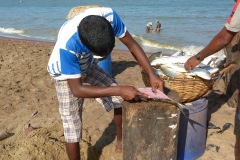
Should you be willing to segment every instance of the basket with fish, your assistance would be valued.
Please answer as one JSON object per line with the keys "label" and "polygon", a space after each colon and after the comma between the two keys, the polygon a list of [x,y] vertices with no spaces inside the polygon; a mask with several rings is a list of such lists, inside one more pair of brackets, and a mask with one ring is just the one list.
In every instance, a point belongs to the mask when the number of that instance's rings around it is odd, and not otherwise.
{"label": "basket with fish", "polygon": [[[209,91],[213,88],[213,84],[223,75],[223,73],[236,64],[234,62],[226,66],[225,65],[226,59],[226,55],[216,56],[210,56],[206,58],[202,61],[200,65],[196,66],[193,70],[189,72],[184,69],[184,63],[193,55],[187,55],[182,52],[177,52],[171,56],[163,56],[161,52],[153,53],[149,58],[151,65],[155,71],[156,75],[163,79],[165,83],[165,87],[177,91],[182,100],[183,103],[190,102],[198,99],[204,96]],[[141,70],[142,78],[144,83],[147,87],[151,86],[149,77],[147,73],[142,69]]]}

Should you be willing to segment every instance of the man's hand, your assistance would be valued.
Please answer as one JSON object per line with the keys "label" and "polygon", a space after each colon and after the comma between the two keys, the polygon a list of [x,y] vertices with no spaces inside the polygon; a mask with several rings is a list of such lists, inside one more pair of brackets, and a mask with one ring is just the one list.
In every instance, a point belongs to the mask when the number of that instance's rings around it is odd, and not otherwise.
{"label": "man's hand", "polygon": [[152,89],[153,92],[156,93],[156,89],[161,90],[159,91],[163,92],[164,85],[164,81],[161,79],[160,78],[160,77],[156,75],[153,75],[148,78],[150,78],[150,82]]}
{"label": "man's hand", "polygon": [[198,65],[202,62],[201,61],[196,59],[195,55],[191,57],[185,62],[184,66],[187,71],[191,71],[192,70]]}
{"label": "man's hand", "polygon": [[124,100],[133,100],[138,101],[140,97],[146,98],[150,98],[149,95],[146,94],[141,92],[134,87],[130,86],[121,86],[120,95]]}

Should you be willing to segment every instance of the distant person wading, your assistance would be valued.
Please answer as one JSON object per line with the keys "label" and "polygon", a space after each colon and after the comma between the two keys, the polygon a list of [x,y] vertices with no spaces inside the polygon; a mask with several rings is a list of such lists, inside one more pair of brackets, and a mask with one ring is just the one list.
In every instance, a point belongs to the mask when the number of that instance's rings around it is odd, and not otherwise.
{"label": "distant person wading", "polygon": [[147,33],[152,31],[153,30],[152,27],[153,23],[151,22],[149,22],[146,26],[146,31]]}
{"label": "distant person wading", "polygon": [[156,22],[157,23],[156,28],[156,32],[159,32],[161,27],[161,24],[158,19]]}

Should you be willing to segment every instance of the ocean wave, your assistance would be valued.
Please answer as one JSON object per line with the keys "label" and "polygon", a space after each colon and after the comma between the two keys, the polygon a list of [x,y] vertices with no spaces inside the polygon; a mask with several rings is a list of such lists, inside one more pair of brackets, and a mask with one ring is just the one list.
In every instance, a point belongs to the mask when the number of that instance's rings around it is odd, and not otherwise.
{"label": "ocean wave", "polygon": [[[169,54],[169,55],[173,54],[178,51],[181,50],[190,54],[195,54],[202,50],[205,47],[203,46],[197,46],[193,45],[187,46],[181,46],[173,44],[167,44],[159,42],[154,41],[146,38],[145,37],[134,34],[131,34],[134,39],[140,44],[145,51],[150,52],[154,52],[161,51],[165,54]],[[116,45],[117,47],[121,46],[120,42],[116,37]],[[221,52],[223,51],[218,51]]]}
{"label": "ocean wave", "polygon": [[[190,45],[192,46],[186,46],[181,49],[183,51],[186,53],[188,53],[190,55],[194,55],[201,51],[203,48],[204,50],[204,46],[196,46]],[[223,49],[219,51],[214,54],[215,55],[217,56],[224,55],[224,50]]]}
{"label": "ocean wave", "polygon": [[[141,36],[133,34],[131,34],[134,39],[142,46],[144,46],[157,49],[162,50],[166,52],[166,50],[170,50],[172,51],[171,54],[180,50],[187,52],[192,55],[195,54],[196,54],[202,50],[205,46],[197,46],[193,45],[187,46],[180,46],[173,44],[166,44],[159,42],[157,42],[153,41]],[[224,54],[224,50],[221,50],[215,53],[216,55],[220,55]]]}
{"label": "ocean wave", "polygon": [[132,36],[136,41],[144,46],[163,49],[177,50],[181,48],[183,47],[181,46],[180,46],[173,44],[166,44],[159,42],[154,41],[146,38],[145,37],[133,34],[131,34]]}
{"label": "ocean wave", "polygon": [[33,40],[39,40],[43,41],[52,42],[56,41],[56,39],[57,31],[55,30],[49,30],[49,32],[41,34],[44,36],[42,36],[35,33],[37,32],[30,30],[25,30],[13,28],[6,28],[0,27],[0,36],[14,38],[28,39]]}
{"label": "ocean wave", "polygon": [[26,35],[25,36],[24,34],[20,36],[27,38],[26,39],[38,40],[50,42],[55,42],[56,40],[56,38],[52,37],[37,36]]}
{"label": "ocean wave", "polygon": [[17,34],[22,35],[24,32],[24,30],[21,30],[13,28],[6,28],[0,27],[0,33],[9,34]]}

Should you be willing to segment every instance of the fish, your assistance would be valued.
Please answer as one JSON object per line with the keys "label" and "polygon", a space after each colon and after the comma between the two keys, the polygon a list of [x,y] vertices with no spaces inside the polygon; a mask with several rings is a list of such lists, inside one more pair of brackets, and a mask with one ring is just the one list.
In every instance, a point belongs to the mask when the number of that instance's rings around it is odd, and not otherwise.
{"label": "fish", "polygon": [[208,66],[210,65],[203,65],[199,66],[199,67],[208,71],[209,71],[211,76],[219,71],[219,68]]}
{"label": "fish", "polygon": [[162,51],[160,51],[155,53],[154,53],[148,58],[150,62],[152,61],[163,57]]}
{"label": "fish", "polygon": [[170,56],[184,56],[185,55],[183,51],[181,50],[180,50],[175,53]]}
{"label": "fish", "polygon": [[[181,52],[184,52],[181,50],[170,56],[161,56],[151,61],[151,65],[154,67],[161,69],[161,72],[159,69],[158,74],[159,75],[166,75],[167,77],[174,78],[192,78],[195,76],[197,76],[203,79],[207,80],[211,80],[212,77],[215,73],[219,72],[219,67],[214,67],[217,63],[217,66],[222,63],[225,56],[222,56],[218,57],[218,61],[216,60],[216,56],[210,56],[204,59],[199,65],[189,72],[185,69],[184,65],[187,60],[191,57],[191,55],[187,55],[183,56]],[[215,63],[215,65],[209,65],[212,64]]]}
{"label": "fish", "polygon": [[0,140],[2,140],[8,137],[8,133],[4,131],[0,131]]}
{"label": "fish", "polygon": [[209,56],[205,58],[204,59],[201,63],[201,64],[208,65],[209,65],[213,62],[214,58],[211,56]]}
{"label": "fish", "polygon": [[167,64],[159,65],[159,66],[165,76],[166,75],[167,77],[176,78],[193,78],[193,76],[197,76],[204,79],[209,80],[211,79],[211,75],[213,75],[207,70],[199,67],[195,67],[192,71],[189,72],[185,70],[184,65],[185,64],[169,64],[171,63]]}
{"label": "fish", "polygon": [[211,76],[219,71],[219,68],[213,68],[208,70],[210,73],[211,77],[213,77]]}
{"label": "fish", "polygon": [[184,111],[185,106],[182,104],[174,100],[170,99],[171,100],[167,99],[161,99],[162,102],[166,102],[174,105],[178,107],[181,113],[187,118],[187,117]]}
{"label": "fish", "polygon": [[164,74],[168,77],[175,78],[185,78],[185,74],[182,73],[177,71],[172,68],[171,69],[168,65],[162,64],[164,65],[160,65],[160,68]]}
{"label": "fish", "polygon": [[220,56],[219,56],[214,63],[214,67],[220,68],[224,66],[223,65],[226,61],[226,56],[224,55]]}
{"label": "fish", "polygon": [[[156,93],[152,92],[152,88],[148,87],[144,87],[146,88],[138,88],[139,91],[143,93],[148,94],[150,99],[166,99],[171,100],[169,97],[159,90],[157,88]],[[139,98],[141,99],[145,99],[144,98],[140,96]]]}
{"label": "fish", "polygon": [[163,64],[178,63],[182,63],[182,64],[186,62],[191,56],[162,56],[161,58],[155,59],[152,61],[151,60],[151,65],[154,66],[160,65]]}
{"label": "fish", "polygon": [[207,80],[211,80],[211,73],[207,70],[203,69],[199,67],[195,67],[192,71],[189,71],[193,74],[195,74],[199,77]]}
{"label": "fish", "polygon": [[170,64],[165,64],[168,66],[178,72],[180,72],[184,73],[189,72],[185,69],[184,64],[176,63],[168,63]]}
{"label": "fish", "polygon": [[165,77],[167,76],[163,73],[161,69],[155,69],[155,74],[161,77]]}
{"label": "fish", "polygon": [[184,110],[185,106],[177,101],[172,99],[167,95],[164,93],[158,90],[156,94],[151,91],[153,90],[149,87],[145,87],[147,88],[138,88],[139,91],[149,95],[149,98],[144,98],[140,96],[140,100],[144,101],[148,102],[146,101],[157,100],[163,102],[169,103],[174,105],[179,108],[180,112],[186,117],[187,117],[186,114],[185,115],[183,108]]}

